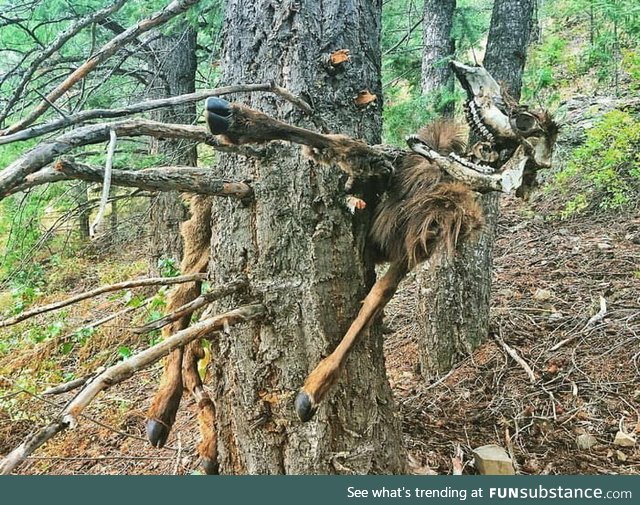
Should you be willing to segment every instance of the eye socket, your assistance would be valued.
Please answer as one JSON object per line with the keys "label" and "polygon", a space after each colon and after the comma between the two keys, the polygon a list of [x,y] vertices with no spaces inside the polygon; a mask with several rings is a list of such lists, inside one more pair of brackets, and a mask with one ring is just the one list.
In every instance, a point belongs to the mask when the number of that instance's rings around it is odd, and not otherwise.
{"label": "eye socket", "polygon": [[524,135],[530,134],[540,129],[537,118],[533,115],[529,113],[525,112],[521,112],[511,118],[511,123],[512,127],[520,133]]}

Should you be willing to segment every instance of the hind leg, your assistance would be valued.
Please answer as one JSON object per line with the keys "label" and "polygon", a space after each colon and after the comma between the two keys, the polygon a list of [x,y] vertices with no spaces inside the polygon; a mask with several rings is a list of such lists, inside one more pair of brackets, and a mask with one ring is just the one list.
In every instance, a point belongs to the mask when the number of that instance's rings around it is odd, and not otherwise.
{"label": "hind leg", "polygon": [[182,365],[183,359],[183,348],[178,348],[171,352],[167,358],[165,364],[161,383],[153,399],[147,415],[146,430],[147,436],[152,445],[159,448],[163,447],[166,442],[170,431],[175,421],[177,411],[179,406],[183,391]]}
{"label": "hind leg", "polygon": [[216,414],[214,404],[204,389],[198,370],[198,361],[203,358],[205,354],[200,341],[194,341],[186,348],[182,364],[182,372],[185,389],[193,395],[198,407],[198,421],[201,437],[201,441],[197,448],[204,471],[208,474],[218,474],[217,450],[217,435],[215,431]]}

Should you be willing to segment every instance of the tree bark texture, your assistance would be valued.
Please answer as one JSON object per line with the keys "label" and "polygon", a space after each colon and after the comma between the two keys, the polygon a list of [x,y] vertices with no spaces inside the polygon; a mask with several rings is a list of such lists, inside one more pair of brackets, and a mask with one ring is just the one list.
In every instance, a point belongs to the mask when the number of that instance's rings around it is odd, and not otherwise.
{"label": "tree bark texture", "polygon": [[[214,283],[223,282],[241,274],[248,275],[251,293],[267,306],[270,318],[252,329],[238,328],[214,345],[213,372],[221,473],[275,474],[398,473],[404,470],[405,457],[396,409],[385,373],[381,333],[377,323],[354,350],[337,386],[331,391],[311,422],[301,424],[293,409],[293,399],[309,371],[336,346],[357,313],[361,302],[375,277],[364,243],[368,215],[352,216],[344,206],[344,176],[336,166],[318,166],[303,157],[299,147],[278,142],[268,146],[266,159],[241,162],[236,156],[222,159],[223,174],[236,180],[250,180],[255,192],[255,202],[246,207],[237,201],[214,201],[211,271]],[[313,104],[315,118],[321,118],[331,132],[343,133],[377,144],[381,133],[380,30],[381,0],[336,0],[316,2],[253,0],[228,0],[226,13],[223,56],[224,84],[273,81]],[[242,97],[247,105],[299,126],[316,127],[298,108],[273,96],[256,94]],[[352,60],[331,68],[327,64],[329,53],[349,48]],[[358,107],[353,100],[365,88],[380,98],[368,107]],[[242,301],[233,298],[218,310]]]}
{"label": "tree bark texture", "polygon": [[[481,197],[485,216],[485,225],[477,241],[465,244],[455,258],[420,274],[419,307],[418,311],[423,335],[419,340],[419,353],[423,375],[427,378],[450,369],[454,363],[477,347],[487,336],[489,329],[489,315],[493,252],[499,208],[500,194],[490,193]],[[523,72],[531,29],[535,0],[496,0],[494,4],[484,65],[497,81],[505,85],[512,97],[519,99]]]}
{"label": "tree bark texture", "polygon": [[[163,35],[152,43],[153,52],[149,54],[155,74],[149,93],[150,98],[162,98],[195,92],[196,53],[196,31],[191,27],[171,35]],[[189,215],[179,192],[161,192],[151,203],[150,215],[151,269],[153,273],[157,273],[158,261],[162,258],[172,259],[175,265],[179,265],[182,257],[183,247],[180,231],[180,225]],[[197,166],[197,153],[195,143],[182,139],[169,139],[163,140],[151,139],[151,153],[162,155],[162,164]],[[172,106],[154,111],[151,115],[153,119],[169,123],[194,124],[196,112],[194,103]]]}
{"label": "tree bark texture", "polygon": [[[428,95],[440,91],[445,91],[453,92],[454,81],[452,72],[448,63],[449,59],[454,56],[455,44],[451,34],[454,13],[456,6],[456,0],[425,0],[424,4],[423,25],[423,46],[421,89],[423,94]],[[453,108],[446,113],[453,114]]]}

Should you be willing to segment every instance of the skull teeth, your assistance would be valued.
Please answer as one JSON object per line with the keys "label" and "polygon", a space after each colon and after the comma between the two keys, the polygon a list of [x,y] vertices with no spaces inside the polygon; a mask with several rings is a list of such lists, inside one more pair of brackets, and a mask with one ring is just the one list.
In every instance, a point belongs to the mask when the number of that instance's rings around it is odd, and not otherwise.
{"label": "skull teeth", "polygon": [[472,130],[486,141],[493,142],[495,138],[483,122],[479,112],[478,107],[474,100],[470,100],[465,105],[464,109],[465,117]]}
{"label": "skull teeth", "polygon": [[491,174],[495,172],[494,168],[489,166],[475,163],[452,152],[448,157],[459,163],[480,173],[485,174]]}

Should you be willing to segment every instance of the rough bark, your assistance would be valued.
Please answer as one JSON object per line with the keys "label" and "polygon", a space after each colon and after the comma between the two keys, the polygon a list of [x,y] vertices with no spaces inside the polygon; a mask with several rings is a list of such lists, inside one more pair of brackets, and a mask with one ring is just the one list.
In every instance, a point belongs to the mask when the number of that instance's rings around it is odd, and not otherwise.
{"label": "rough bark", "polygon": [[83,240],[87,240],[89,237],[89,222],[90,214],[88,206],[88,195],[87,197],[88,185],[86,182],[78,182],[75,187],[76,201],[79,208],[78,217],[78,227],[79,237]]}
{"label": "rough bark", "polygon": [[[214,345],[214,399],[218,416],[220,473],[276,474],[345,473],[395,473],[403,471],[405,458],[394,404],[385,374],[381,334],[377,324],[351,354],[341,380],[310,423],[301,424],[293,409],[293,400],[307,373],[334,348],[359,310],[360,303],[375,276],[364,246],[367,213],[353,218],[344,206],[344,176],[337,167],[322,167],[303,158],[298,147],[279,143],[269,146],[267,160],[238,163],[232,159],[222,160],[225,176],[254,181],[255,203],[247,207],[237,202],[214,202],[214,230],[212,242],[212,277],[216,283],[245,273],[253,290],[268,308],[270,319],[253,330],[237,329]],[[381,97],[379,36],[381,0],[337,0],[318,2],[228,0],[225,24],[223,63],[225,84],[274,81],[310,102],[330,131],[343,133],[375,143],[380,142],[380,98],[367,107],[358,107],[353,100],[364,88]],[[313,128],[312,122],[298,109],[271,96],[254,95],[245,103],[287,122]],[[332,67],[327,63],[332,51],[350,49],[351,61]]]}
{"label": "rough bark", "polygon": [[526,61],[527,49],[531,36],[536,0],[496,0],[493,9],[486,53],[484,60],[484,65],[497,81],[505,86],[511,96],[516,100],[520,99],[522,80],[522,75]]}
{"label": "rough bark", "polygon": [[[448,61],[454,55],[455,45],[451,32],[456,4],[456,0],[425,0],[424,4],[423,25],[423,48],[421,86],[423,94],[428,95],[444,91],[453,92],[454,80]],[[446,108],[445,112],[448,116],[453,114],[453,106]]]}
{"label": "rough bark", "polygon": [[[467,354],[485,340],[489,330],[489,314],[493,252],[499,208],[500,194],[491,193],[481,197],[485,216],[485,226],[477,242],[471,242],[465,245],[454,260],[437,266],[427,273],[423,274],[419,299],[419,317],[423,331],[423,338],[419,338],[419,352],[423,376],[428,377],[447,370],[461,357]],[[518,99],[520,95],[521,81],[531,29],[535,0],[496,0],[494,4],[484,65],[497,81],[505,85],[512,97]]]}
{"label": "rough bark", "polygon": [[[195,92],[196,54],[196,32],[192,27],[171,35],[164,35],[152,42],[152,52],[149,56],[154,62],[155,77],[149,93],[152,98],[163,98]],[[188,216],[188,212],[178,192],[162,192],[151,202],[150,217],[150,266],[152,273],[158,273],[158,263],[161,258],[171,259],[175,265],[179,265],[183,252],[183,247],[180,231],[180,225]],[[163,164],[177,164],[191,166],[197,166],[197,152],[195,143],[182,139],[151,139],[151,153],[161,155]],[[157,110],[152,113],[153,119],[164,122],[190,124],[194,123],[196,112],[194,103],[187,103]]]}

